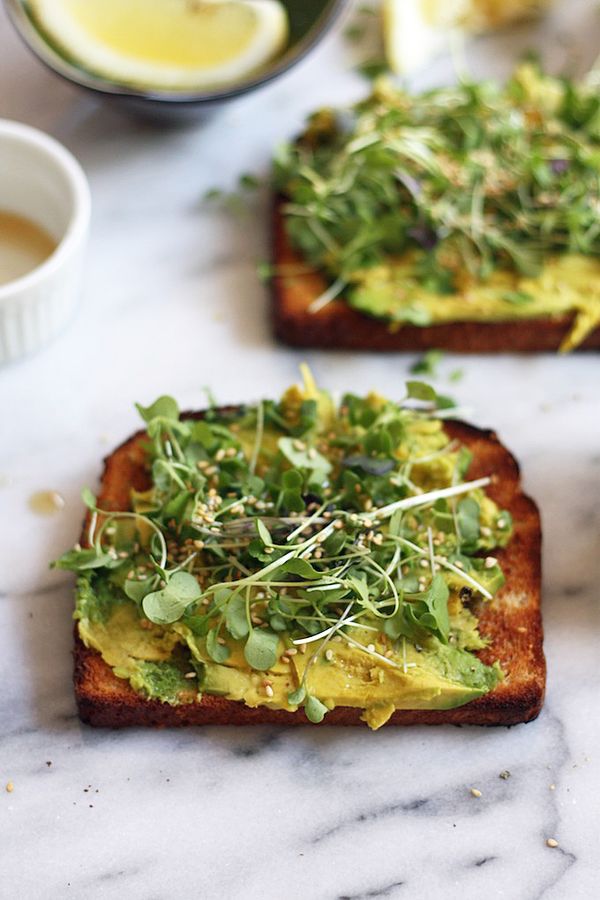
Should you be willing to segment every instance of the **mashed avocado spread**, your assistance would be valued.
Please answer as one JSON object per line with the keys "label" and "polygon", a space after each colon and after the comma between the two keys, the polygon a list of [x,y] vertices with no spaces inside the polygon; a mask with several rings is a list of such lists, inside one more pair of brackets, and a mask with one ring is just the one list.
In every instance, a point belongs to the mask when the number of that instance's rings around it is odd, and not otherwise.
{"label": "mashed avocado spread", "polygon": [[312,116],[302,138],[282,152],[276,161],[276,187],[288,199],[284,206],[285,226],[291,242],[311,267],[323,272],[333,283],[312,305],[315,312],[341,292],[351,306],[398,329],[405,323],[420,326],[464,321],[483,322],[567,318],[572,323],[561,350],[576,348],[600,323],[600,96],[595,85],[544,76],[532,63],[520,66],[506,85],[466,82],[412,96],[381,80],[370,98],[343,112],[323,110]]}
{"label": "mashed avocado spread", "polygon": [[317,390],[307,369],[303,385],[290,388],[281,399],[232,410],[209,409],[202,419],[181,417],[175,400],[163,396],[148,408],[138,407],[147,427],[146,458],[149,489],[132,493],[129,511],[103,512],[89,490],[82,495],[90,510],[88,542],[66,553],[55,565],[78,572],[76,618],[83,643],[99,652],[118,677],[128,680],[137,692],[170,704],[198,703],[205,692],[247,704],[294,711],[303,706],[309,721],[318,722],[335,706],[357,707],[370,728],[381,727],[396,709],[444,709],[459,706],[492,690],[502,676],[499,664],[485,665],[475,653],[487,643],[478,630],[477,604],[491,600],[504,581],[493,551],[509,542],[512,519],[485,494],[488,477],[469,482],[470,452],[444,432],[442,407],[448,403],[425,384],[410,381],[407,399],[400,405],[377,395],[345,395],[338,407],[327,393]]}

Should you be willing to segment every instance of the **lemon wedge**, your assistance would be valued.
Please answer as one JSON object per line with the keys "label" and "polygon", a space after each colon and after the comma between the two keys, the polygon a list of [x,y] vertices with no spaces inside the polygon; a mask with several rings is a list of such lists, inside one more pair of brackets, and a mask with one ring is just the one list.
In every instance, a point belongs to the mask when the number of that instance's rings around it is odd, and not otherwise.
{"label": "lemon wedge", "polygon": [[553,0],[384,0],[383,8],[384,22],[384,38],[388,62],[392,70],[400,74],[406,74],[420,67],[441,51],[448,48],[450,34],[453,30],[476,34],[506,25],[517,20],[534,17],[550,6]]}
{"label": "lemon wedge", "polygon": [[28,0],[34,17],[50,38],[58,44],[66,55],[85,68],[118,83],[167,90],[188,90],[209,88],[240,82],[263,66],[283,50],[288,38],[287,12],[278,0]]}

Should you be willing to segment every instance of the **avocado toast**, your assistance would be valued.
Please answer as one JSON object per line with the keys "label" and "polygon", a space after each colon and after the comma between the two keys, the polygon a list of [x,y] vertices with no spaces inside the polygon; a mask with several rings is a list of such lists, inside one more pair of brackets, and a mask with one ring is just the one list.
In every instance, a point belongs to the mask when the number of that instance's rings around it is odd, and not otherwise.
{"label": "avocado toast", "polygon": [[465,83],[412,96],[382,80],[369,98],[345,111],[323,110],[312,115],[302,136],[276,157],[274,183],[276,194],[273,233],[272,314],[276,335],[291,345],[374,350],[418,350],[434,347],[464,352],[531,351],[600,349],[600,187],[600,136],[597,125],[600,103],[595,87],[545,76],[533,64],[522,65],[503,88],[491,82]]}
{"label": "avocado toast", "polygon": [[376,395],[346,395],[339,406],[305,374],[305,384],[286,391],[281,400],[181,416],[172,398],[162,398],[141,413],[148,425],[108,457],[98,499],[84,492],[89,510],[81,543],[56,564],[78,572],[75,644],[75,689],[82,720],[103,726],[267,723],[394,724],[433,723],[513,724],[535,718],[542,704],[545,677],[540,610],[540,525],[536,505],[521,492],[517,464],[492,434],[449,419],[447,402],[422,383],[409,383],[409,396],[401,406]]}

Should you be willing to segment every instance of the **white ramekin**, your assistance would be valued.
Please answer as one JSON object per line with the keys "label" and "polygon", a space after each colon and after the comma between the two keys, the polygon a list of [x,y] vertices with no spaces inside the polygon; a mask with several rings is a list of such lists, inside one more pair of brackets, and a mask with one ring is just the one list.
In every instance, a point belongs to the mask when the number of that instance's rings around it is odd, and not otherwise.
{"label": "white ramekin", "polygon": [[55,251],[41,265],[22,277],[0,286],[0,365],[34,352],[54,338],[72,318],[79,299],[83,259],[89,230],[90,212],[90,194],[87,180],[80,165],[70,152],[55,140],[38,130],[16,122],[0,119],[0,209],[25,216],[44,228],[58,242]]}

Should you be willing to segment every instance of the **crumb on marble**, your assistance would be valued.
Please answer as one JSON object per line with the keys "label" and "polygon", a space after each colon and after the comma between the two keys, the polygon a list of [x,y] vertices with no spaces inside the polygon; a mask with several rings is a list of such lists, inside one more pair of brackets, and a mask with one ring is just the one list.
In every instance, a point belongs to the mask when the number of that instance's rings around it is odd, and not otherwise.
{"label": "crumb on marble", "polygon": [[550,784],[549,788],[552,792],[553,791],[556,789],[556,785],[554,784]]}
{"label": "crumb on marble", "polygon": [[546,841],[546,845],[550,848],[556,848],[560,845],[559,844],[557,840],[553,838],[548,838]]}
{"label": "crumb on marble", "polygon": [[511,774],[509,770],[503,770],[499,775],[500,779],[506,780],[510,778]]}

